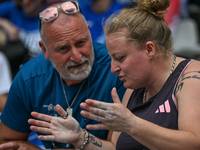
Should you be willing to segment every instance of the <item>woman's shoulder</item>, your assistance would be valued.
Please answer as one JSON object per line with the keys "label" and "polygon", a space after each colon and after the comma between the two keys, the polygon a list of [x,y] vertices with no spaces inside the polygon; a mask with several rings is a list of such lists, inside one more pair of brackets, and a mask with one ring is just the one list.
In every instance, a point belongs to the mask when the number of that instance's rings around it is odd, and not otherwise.
{"label": "woman's shoulder", "polygon": [[191,62],[190,60],[188,64],[187,65],[187,69],[186,67],[185,72],[192,71],[200,71],[200,61],[199,60],[191,59]]}
{"label": "woman's shoulder", "polygon": [[186,59],[181,57],[177,57],[176,60],[175,68],[179,65],[183,64],[184,62],[188,64],[187,65],[186,67],[188,67],[184,70],[188,70],[198,68],[196,69],[200,68],[200,61],[195,59]]}

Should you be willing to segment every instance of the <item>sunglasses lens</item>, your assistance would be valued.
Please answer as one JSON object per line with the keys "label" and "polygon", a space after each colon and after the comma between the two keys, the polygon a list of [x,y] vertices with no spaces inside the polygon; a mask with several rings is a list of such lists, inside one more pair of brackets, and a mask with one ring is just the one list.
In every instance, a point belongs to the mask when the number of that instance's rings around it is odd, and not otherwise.
{"label": "sunglasses lens", "polygon": [[56,18],[58,14],[57,9],[58,8],[52,7],[50,8],[49,8],[44,11],[43,11],[42,15],[45,21],[47,21],[47,22],[52,20]]}
{"label": "sunglasses lens", "polygon": [[68,13],[74,13],[78,11],[78,10],[75,4],[71,2],[67,2],[63,4],[61,5],[63,6],[61,6],[64,11]]}

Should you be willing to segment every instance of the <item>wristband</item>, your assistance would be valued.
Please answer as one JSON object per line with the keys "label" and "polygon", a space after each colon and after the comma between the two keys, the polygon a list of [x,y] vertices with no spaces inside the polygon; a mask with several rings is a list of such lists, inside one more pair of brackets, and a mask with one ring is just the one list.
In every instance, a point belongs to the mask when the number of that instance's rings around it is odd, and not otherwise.
{"label": "wristband", "polygon": [[84,143],[82,144],[80,148],[76,148],[76,150],[83,150],[86,144],[88,144],[89,138],[89,133],[84,129],[82,130],[85,132],[86,136]]}

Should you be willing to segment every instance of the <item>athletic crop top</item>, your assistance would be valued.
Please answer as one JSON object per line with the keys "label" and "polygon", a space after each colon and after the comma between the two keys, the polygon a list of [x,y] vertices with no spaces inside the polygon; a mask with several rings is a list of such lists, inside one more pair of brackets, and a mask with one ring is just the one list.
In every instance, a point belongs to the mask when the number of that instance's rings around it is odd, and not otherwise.
{"label": "athletic crop top", "polygon": [[[150,98],[147,102],[143,103],[142,102],[143,95],[144,91],[144,88],[140,88],[136,90],[134,90],[131,96],[127,105],[127,108],[135,115],[141,118],[166,128],[178,130],[178,112],[176,104],[176,101],[173,94],[175,89],[176,84],[180,77],[180,76],[187,66],[191,60],[183,60],[177,67],[174,71],[169,77],[160,91],[154,96]],[[125,133],[122,132],[119,137],[116,146],[116,150],[149,150],[149,149],[137,141],[129,135]]]}

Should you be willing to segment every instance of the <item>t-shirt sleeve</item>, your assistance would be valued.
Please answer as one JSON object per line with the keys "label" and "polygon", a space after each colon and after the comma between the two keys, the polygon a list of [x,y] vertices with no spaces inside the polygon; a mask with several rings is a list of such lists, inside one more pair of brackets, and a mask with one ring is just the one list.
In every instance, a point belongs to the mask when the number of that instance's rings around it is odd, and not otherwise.
{"label": "t-shirt sleeve", "polygon": [[19,73],[18,74],[15,78],[12,84],[9,92],[7,101],[1,116],[1,121],[10,128],[19,132],[28,133],[30,132],[30,126],[28,122],[28,119],[31,118],[31,112],[29,100],[26,95],[27,86],[26,88],[25,83],[25,82],[22,77],[22,75],[23,74]]}

